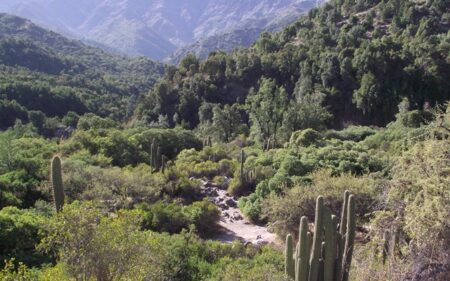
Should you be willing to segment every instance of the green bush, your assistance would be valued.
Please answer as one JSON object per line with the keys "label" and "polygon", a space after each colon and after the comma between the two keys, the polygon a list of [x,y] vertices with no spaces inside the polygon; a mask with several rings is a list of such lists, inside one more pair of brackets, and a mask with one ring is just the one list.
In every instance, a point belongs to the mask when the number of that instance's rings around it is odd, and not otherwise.
{"label": "green bush", "polygon": [[375,134],[378,131],[370,127],[362,126],[350,126],[340,131],[337,131],[333,130],[326,132],[326,133],[325,137],[328,139],[335,138],[335,139],[351,141],[357,142],[361,141],[370,136]]}
{"label": "green bush", "polygon": [[299,184],[279,195],[274,194],[264,201],[263,206],[262,215],[268,218],[270,222],[277,223],[273,225],[277,232],[283,236],[288,233],[293,233],[298,230],[298,224],[302,216],[306,216],[312,221],[314,217],[315,201],[318,195],[322,195],[334,214],[340,212],[342,200],[342,195],[345,190],[349,190],[357,199],[357,219],[367,221],[368,217],[366,215],[374,211],[376,206],[377,196],[376,182],[369,177],[356,177],[349,174],[344,174],[337,176],[333,176],[331,172],[326,170],[320,170],[311,174],[311,184]]}
{"label": "green bush", "polygon": [[191,219],[187,217],[183,211],[183,206],[177,204],[169,203],[159,202],[151,205],[147,204],[143,204],[139,206],[139,210],[141,210],[143,214],[143,228],[159,232],[167,232],[171,234],[178,233],[182,230],[188,228],[191,223]]}
{"label": "green bush", "polygon": [[305,130],[294,132],[291,137],[290,143],[293,145],[307,147],[313,145],[317,145],[322,138],[322,136],[320,133],[313,129],[305,129]]}
{"label": "green bush", "polygon": [[18,262],[22,262],[27,265],[32,266],[36,266],[49,261],[49,257],[35,250],[37,245],[43,237],[43,225],[46,220],[46,218],[31,210],[21,210],[14,207],[5,207],[0,212],[0,260],[4,261],[13,258]]}
{"label": "green bush", "polygon": [[215,226],[218,221],[220,216],[220,212],[214,204],[209,201],[210,200],[204,199],[206,200],[196,202],[183,208],[184,213],[196,227],[196,228],[202,236],[210,234],[216,231],[216,227]]}

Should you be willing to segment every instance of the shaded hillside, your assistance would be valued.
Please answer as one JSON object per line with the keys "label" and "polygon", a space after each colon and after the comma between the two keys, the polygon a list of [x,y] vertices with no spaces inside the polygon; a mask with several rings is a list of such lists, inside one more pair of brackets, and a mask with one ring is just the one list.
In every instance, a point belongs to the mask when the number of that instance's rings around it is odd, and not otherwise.
{"label": "shaded hillside", "polygon": [[[69,110],[81,114],[87,112],[93,112],[102,116],[109,116],[119,120],[126,117],[129,112],[131,104],[140,94],[149,90],[157,79],[161,76],[164,70],[162,65],[145,58],[130,59],[119,56],[111,55],[99,49],[87,46],[78,41],[72,40],[34,25],[31,21],[5,14],[0,14],[0,91],[1,101],[9,121],[3,121],[2,127],[12,125],[16,117],[26,120],[21,112],[32,110],[42,111],[48,117],[58,116],[62,118]],[[12,106],[11,102],[18,102],[17,106]],[[55,103],[54,107],[48,105]]]}
{"label": "shaded hillside", "polygon": [[173,1],[163,0],[142,1],[128,0],[85,0],[79,1],[55,0],[4,0],[0,5],[0,11],[6,12],[28,18],[42,25],[58,32],[90,41],[96,41],[131,56],[145,55],[151,58],[161,60],[180,48],[202,39],[217,35],[250,28],[261,30],[267,30],[268,23],[275,22],[291,22],[305,10],[323,2],[323,0],[281,0],[273,1],[249,0],[245,1],[201,0],[188,1],[180,0]]}

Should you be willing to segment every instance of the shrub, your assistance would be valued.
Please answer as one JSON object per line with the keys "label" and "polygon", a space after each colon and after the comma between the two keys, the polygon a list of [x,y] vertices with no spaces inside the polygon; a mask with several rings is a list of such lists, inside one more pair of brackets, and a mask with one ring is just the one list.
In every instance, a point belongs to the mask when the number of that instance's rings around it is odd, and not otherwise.
{"label": "shrub", "polygon": [[335,138],[335,139],[351,141],[357,142],[361,141],[370,136],[375,134],[378,131],[374,129],[373,128],[365,126],[350,126],[342,130],[338,131],[331,130],[326,133],[326,138],[328,139]]}
{"label": "shrub", "polygon": [[152,230],[159,232],[167,232],[171,234],[178,233],[183,229],[188,228],[191,222],[190,218],[187,217],[183,211],[183,207],[181,205],[170,203],[159,202],[151,205],[147,204],[143,204],[139,206],[139,210],[142,211],[143,217],[143,224],[144,229]]}
{"label": "shrub", "polygon": [[268,217],[269,221],[274,223],[274,228],[279,234],[294,233],[297,229],[301,217],[306,216],[312,221],[314,217],[315,200],[317,196],[322,195],[331,209],[333,213],[340,213],[342,195],[346,189],[356,196],[357,200],[356,208],[357,212],[357,219],[367,221],[367,215],[375,210],[377,201],[376,192],[376,185],[374,181],[368,177],[356,177],[349,174],[343,174],[339,176],[332,176],[331,172],[327,170],[320,170],[311,174],[311,184],[300,184],[286,191],[285,194],[278,195],[274,194],[264,201],[263,215]]}
{"label": "shrub", "polygon": [[203,201],[194,202],[193,204],[184,207],[183,210],[184,213],[196,227],[196,228],[202,236],[210,234],[215,231],[215,226],[220,216],[220,212],[215,205],[205,198]]}
{"label": "shrub", "polygon": [[36,246],[42,237],[43,224],[47,219],[30,210],[21,210],[14,207],[5,207],[0,212],[0,260],[8,260],[12,258],[31,266],[35,266],[49,261],[48,257],[37,251]]}
{"label": "shrub", "polygon": [[318,144],[319,142],[322,138],[321,134],[313,129],[306,129],[304,130],[295,132],[292,134],[290,143],[294,145],[306,147]]}

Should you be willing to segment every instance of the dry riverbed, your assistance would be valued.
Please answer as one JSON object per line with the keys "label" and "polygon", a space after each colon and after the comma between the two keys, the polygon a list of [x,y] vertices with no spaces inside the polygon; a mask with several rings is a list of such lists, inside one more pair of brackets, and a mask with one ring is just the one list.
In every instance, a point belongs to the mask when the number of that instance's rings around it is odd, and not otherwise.
{"label": "dry riverbed", "polygon": [[245,219],[243,215],[237,206],[237,200],[216,184],[209,181],[202,181],[202,191],[205,196],[218,207],[221,213],[219,225],[221,228],[217,235],[211,239],[230,243],[236,240],[239,240],[245,243],[251,243],[256,245],[273,244],[277,244],[277,238],[276,234],[269,232],[267,227],[254,224]]}

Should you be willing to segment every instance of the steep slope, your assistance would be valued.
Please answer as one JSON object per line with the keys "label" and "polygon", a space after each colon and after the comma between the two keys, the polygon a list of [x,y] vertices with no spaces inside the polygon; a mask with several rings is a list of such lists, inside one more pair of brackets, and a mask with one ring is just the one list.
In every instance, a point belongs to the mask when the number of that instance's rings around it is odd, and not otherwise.
{"label": "steep slope", "polygon": [[40,110],[48,116],[63,116],[69,111],[74,111],[78,113],[92,112],[104,116],[110,116],[116,119],[122,119],[128,114],[130,102],[149,89],[162,74],[164,70],[163,65],[151,61],[145,58],[128,59],[124,57],[109,54],[102,50],[84,45],[81,41],[72,40],[34,25],[31,21],[7,14],[0,14],[0,97],[4,105],[7,100],[10,107],[13,101],[22,106],[22,110]]}
{"label": "steep slope", "polygon": [[230,30],[202,38],[194,43],[184,47],[179,48],[172,54],[163,61],[177,65],[187,54],[192,53],[201,59],[206,59],[209,53],[219,50],[229,52],[237,48],[250,47],[258,38],[262,32],[272,32],[280,30],[297,20],[300,15],[305,13],[316,6],[320,5],[320,1],[312,0],[309,1],[305,0],[301,2],[296,2],[286,7],[275,12],[273,15],[259,18],[252,18],[234,27]]}
{"label": "steep slope", "polygon": [[25,0],[21,1],[7,0],[0,5],[0,10],[26,17],[62,33],[99,42],[129,55],[145,55],[155,59],[162,59],[174,52],[177,48],[187,45],[204,38],[234,31],[247,29],[264,30],[274,21],[282,22],[291,21],[307,8],[324,2],[324,0],[279,0],[275,1],[263,0],[234,1],[216,0],[195,0],[191,1],[177,0],[89,0],[76,1],[58,0]]}
{"label": "steep slope", "polygon": [[[396,0],[368,1],[334,1],[325,4],[323,8],[313,10],[292,25],[275,34],[265,34],[251,48],[227,54],[219,52],[212,55],[205,61],[200,63],[191,57],[182,60],[178,69],[170,72],[138,106],[137,117],[150,122],[162,115],[173,121],[172,125],[178,123],[188,125],[192,128],[212,122],[212,108],[216,105],[253,105],[252,99],[247,97],[277,92],[286,94],[286,101],[280,100],[282,120],[277,120],[276,130],[284,130],[285,138],[289,137],[292,131],[311,127],[311,121],[318,127],[325,126],[342,127],[353,123],[383,126],[394,119],[401,101],[407,99],[408,108],[418,109],[450,100],[450,67],[449,6],[445,0],[423,1],[400,1]],[[327,124],[323,124],[324,111],[328,111],[332,116]],[[309,113],[313,106],[320,106],[324,109]],[[249,120],[248,108],[241,120]],[[261,84],[265,88],[259,93]]]}

